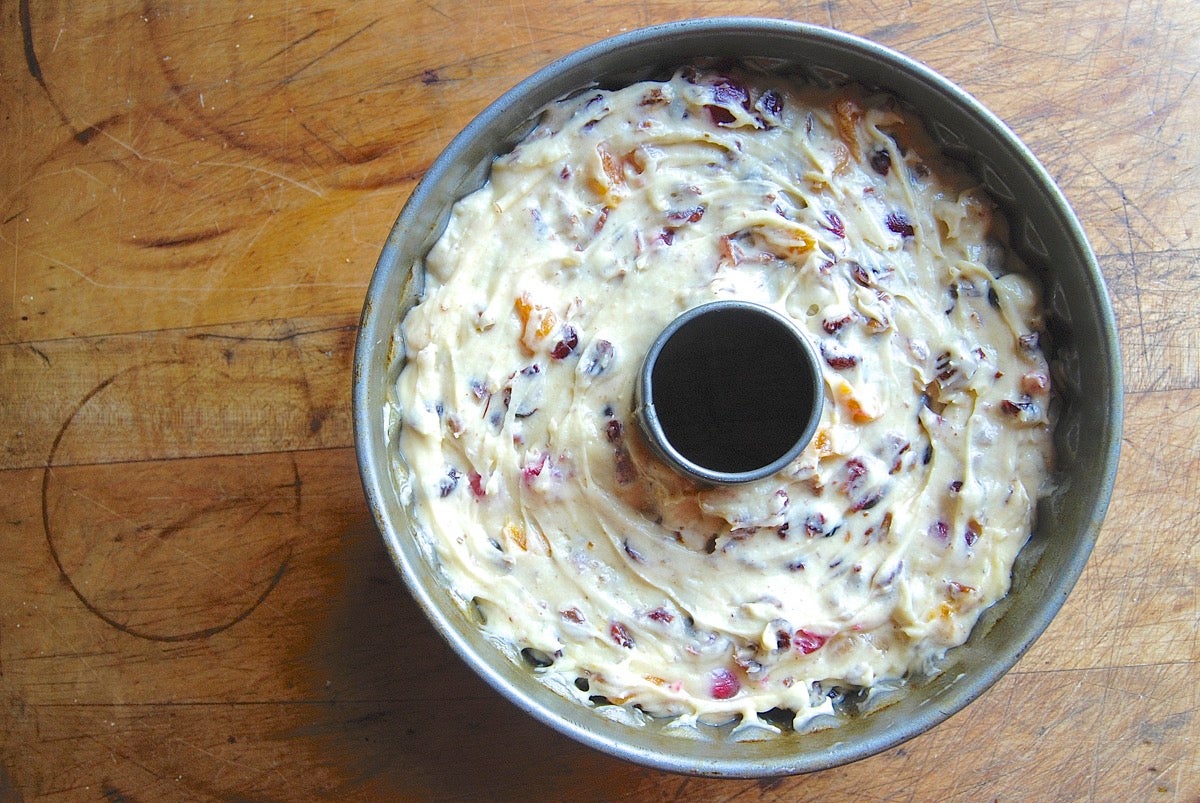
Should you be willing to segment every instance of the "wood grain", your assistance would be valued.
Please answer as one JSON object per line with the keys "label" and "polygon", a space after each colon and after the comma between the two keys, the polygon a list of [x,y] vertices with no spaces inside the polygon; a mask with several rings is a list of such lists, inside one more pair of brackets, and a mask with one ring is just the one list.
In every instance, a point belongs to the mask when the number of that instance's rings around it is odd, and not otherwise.
{"label": "wood grain", "polygon": [[[1139,3],[967,2],[540,2],[178,3],[124,0],[102,4],[0,1],[0,263],[0,800],[324,799],[1200,800],[1200,445],[1200,284],[1193,201],[1200,193],[1200,8],[1188,0]],[[560,55],[619,31],[673,19],[724,14],[775,16],[829,25],[891,45],[943,72],[999,114],[1041,159],[1075,207],[1098,255],[1117,316],[1128,390],[1124,447],[1116,492],[1096,551],[1061,614],[1021,662],[986,695],[931,733],[855,765],[796,779],[726,782],[680,777],[623,764],[552,733],[500,698],[456,659],[405,592],[363,503],[352,446],[348,388],[359,307],[383,238],[417,180],[458,129],[505,89]]]}

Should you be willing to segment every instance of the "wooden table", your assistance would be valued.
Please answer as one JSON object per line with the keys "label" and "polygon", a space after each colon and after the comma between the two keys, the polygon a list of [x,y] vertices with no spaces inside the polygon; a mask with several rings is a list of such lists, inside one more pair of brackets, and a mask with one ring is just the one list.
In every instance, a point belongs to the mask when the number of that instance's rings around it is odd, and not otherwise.
{"label": "wooden table", "polygon": [[[1200,796],[1200,550],[1200,276],[1195,199],[1200,197],[1200,6],[1191,0],[1089,2],[828,0],[824,2],[373,2],[101,3],[0,1],[0,687],[0,800],[383,799],[728,799],[1197,800]],[[351,356],[360,306],[381,242],[416,181],[453,134],[498,93],[554,58],[612,33],[671,19],[722,14],[783,16],[867,35],[938,68],[1004,117],[1048,167],[1076,208],[1100,258],[1118,314],[1128,389],[1125,446],[1116,492],[1099,545],[1061,615],[1025,659],[984,697],[931,733],[859,764],[810,776],[758,783],[687,778],[641,769],[581,747],[520,714],[455,659],[409,598],[378,537],[360,491],[349,420]]]}

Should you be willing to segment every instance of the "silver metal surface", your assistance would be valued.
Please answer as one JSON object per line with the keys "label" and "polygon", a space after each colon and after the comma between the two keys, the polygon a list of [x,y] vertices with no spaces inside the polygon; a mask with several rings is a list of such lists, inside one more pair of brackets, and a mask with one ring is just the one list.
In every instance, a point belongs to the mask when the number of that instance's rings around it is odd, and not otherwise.
{"label": "silver metal surface", "polygon": [[[1122,380],[1114,318],[1096,261],[1074,214],[1044,168],[1006,126],[961,89],[919,63],[875,43],[832,30],[777,20],[729,18],[684,21],[628,33],[588,47],[544,68],[496,100],[452,141],[413,193],[385,243],[365,301],[355,359],[353,395],[355,437],[365,494],[384,540],[414,598],[455,651],[496,690],[531,715],[584,744],[643,765],[685,773],[725,777],[767,777],[826,769],[889,749],[937,725],[983,693],[1011,667],[1050,623],[1081,573],[1099,531],[1116,473],[1122,421]],[[725,730],[713,729],[709,739],[692,740],[665,733],[660,720],[637,726],[609,720],[539,684],[527,668],[512,662],[485,640],[452,599],[418,547],[392,467],[396,455],[386,409],[403,356],[398,324],[418,295],[422,277],[413,271],[444,225],[451,203],[484,183],[493,157],[506,152],[529,130],[533,115],[548,102],[591,85],[617,86],[670,72],[674,66],[698,57],[780,60],[819,82],[856,81],[890,91],[919,112],[940,145],[979,175],[1009,216],[1018,249],[1042,279],[1051,319],[1063,402],[1055,439],[1060,458],[1055,492],[1040,504],[1035,532],[1018,560],[1011,594],[987,612],[966,644],[948,654],[940,676],[911,686],[895,703],[832,729],[808,734],[785,733],[757,741],[736,741]]]}
{"label": "silver metal surface", "polygon": [[[782,313],[760,304],[733,299],[710,302],[693,308],[676,317],[654,341],[644,360],[635,385],[633,415],[649,444],[660,459],[684,475],[706,484],[735,484],[761,479],[785,469],[809,443],[820,421],[824,400],[824,381],[816,349],[795,322]],[[701,459],[669,432],[671,420],[682,415],[698,419],[695,423],[708,455],[725,450],[742,457],[734,467],[726,461]],[[682,395],[694,401],[692,415],[671,410],[680,403],[668,387],[658,387],[666,368],[686,376]],[[667,346],[697,326],[705,326],[703,342],[671,350]],[[712,409],[731,389],[737,397],[735,411]],[[771,384],[770,388],[759,388],[759,399],[749,387],[726,387],[745,383],[749,376],[758,376],[754,384]],[[754,330],[771,338],[774,349],[754,342]],[[715,373],[711,364],[698,365],[693,362],[727,363]],[[777,376],[760,376],[769,362]],[[772,404],[773,411],[761,412],[766,403]],[[703,361],[691,352],[704,350]],[[719,421],[713,415],[736,419]],[[741,380],[729,378],[742,372]],[[728,345],[733,351],[720,353]]]}

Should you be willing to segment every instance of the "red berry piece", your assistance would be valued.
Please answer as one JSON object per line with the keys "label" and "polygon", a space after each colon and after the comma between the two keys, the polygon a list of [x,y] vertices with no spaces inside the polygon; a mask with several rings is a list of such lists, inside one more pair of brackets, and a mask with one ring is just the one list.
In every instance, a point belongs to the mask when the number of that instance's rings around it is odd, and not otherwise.
{"label": "red berry piece", "polygon": [[792,644],[804,654],[810,654],[818,650],[828,641],[828,637],[808,631],[804,629],[798,629],[792,637]]}
{"label": "red berry piece", "polygon": [[713,699],[722,700],[729,699],[737,695],[740,690],[740,682],[732,672],[727,669],[716,669],[710,675],[710,693]]}

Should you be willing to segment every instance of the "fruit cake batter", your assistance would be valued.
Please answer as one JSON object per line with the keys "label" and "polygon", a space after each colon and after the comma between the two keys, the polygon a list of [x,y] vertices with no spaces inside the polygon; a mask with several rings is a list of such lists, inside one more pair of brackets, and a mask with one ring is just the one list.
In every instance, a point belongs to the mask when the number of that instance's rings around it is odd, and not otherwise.
{"label": "fruit cake batter", "polygon": [[[797,728],[826,713],[847,693],[889,688],[932,670],[947,650],[964,642],[981,613],[1008,592],[1014,559],[1027,539],[1051,469],[1050,374],[1038,340],[1043,323],[1036,282],[1009,246],[1004,219],[970,175],[941,157],[917,118],[892,98],[855,87],[822,88],[773,76],[687,69],[664,81],[586,92],[551,105],[517,148],[496,160],[488,184],[459,203],[423,266],[424,292],[401,326],[403,367],[394,397],[395,475],[411,511],[413,530],[450,590],[498,648],[562,693],[629,718],[669,715],[679,727],[732,721],[774,729],[782,709]],[[801,456],[775,476],[738,486],[698,486],[657,461],[632,423],[631,395],[643,357],[658,333],[681,311],[717,299],[744,299],[774,307],[800,324],[822,357],[826,397],[821,425]]]}

